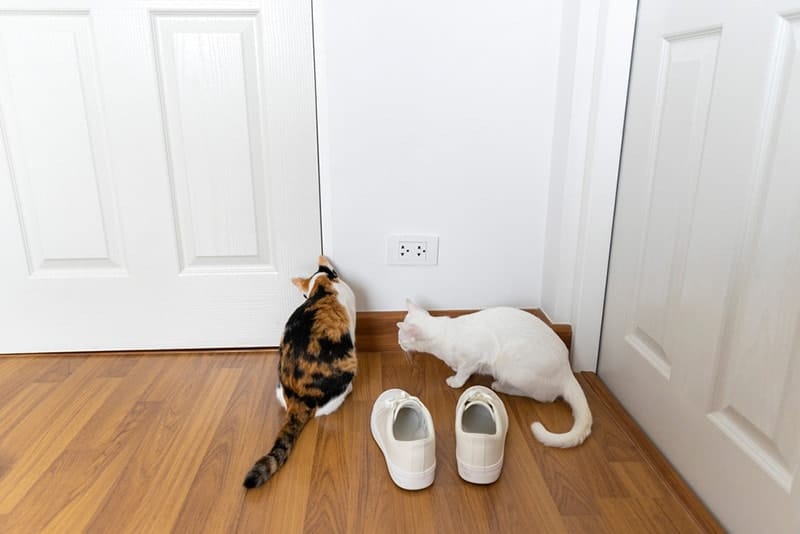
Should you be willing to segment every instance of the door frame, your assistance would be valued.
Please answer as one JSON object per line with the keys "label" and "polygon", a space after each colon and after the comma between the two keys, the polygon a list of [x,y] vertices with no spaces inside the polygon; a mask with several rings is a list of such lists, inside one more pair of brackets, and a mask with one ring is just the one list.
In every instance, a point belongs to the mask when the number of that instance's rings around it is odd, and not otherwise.
{"label": "door frame", "polygon": [[638,0],[582,0],[577,3],[565,2],[563,7],[557,106],[551,164],[551,188],[549,195],[542,292],[542,308],[552,321],[571,323],[574,335],[571,350],[572,367],[577,371],[596,371],[597,367],[612,231],[637,10]]}

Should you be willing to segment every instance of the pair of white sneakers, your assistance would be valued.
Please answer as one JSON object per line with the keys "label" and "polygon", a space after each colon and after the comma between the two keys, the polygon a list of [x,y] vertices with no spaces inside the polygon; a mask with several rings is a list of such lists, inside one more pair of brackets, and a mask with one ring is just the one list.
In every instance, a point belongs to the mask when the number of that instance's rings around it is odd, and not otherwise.
{"label": "pair of white sneakers", "polygon": [[[374,438],[384,455],[391,478],[400,487],[407,490],[419,490],[430,486],[434,480],[436,465],[434,425],[429,411],[419,399],[400,389],[389,389],[381,394],[374,403],[371,418],[371,430]],[[477,484],[491,484],[499,478],[503,464],[505,440],[508,427],[508,417],[504,404],[494,391],[483,386],[473,386],[464,391],[457,404],[455,424],[456,446],[456,457],[459,475],[466,481]]]}

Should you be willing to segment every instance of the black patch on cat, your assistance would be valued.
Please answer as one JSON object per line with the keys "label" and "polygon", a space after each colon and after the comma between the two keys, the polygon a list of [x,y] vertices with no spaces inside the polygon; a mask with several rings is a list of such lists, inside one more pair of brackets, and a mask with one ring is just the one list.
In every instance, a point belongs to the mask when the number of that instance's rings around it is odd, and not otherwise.
{"label": "black patch on cat", "polygon": [[320,391],[321,395],[313,397],[307,396],[301,399],[306,405],[319,407],[323,406],[336,397],[344,393],[347,387],[353,380],[354,374],[350,372],[344,372],[331,375],[323,376],[313,382],[311,387]]}
{"label": "black patch on cat", "polygon": [[284,342],[282,348],[287,348],[292,358],[297,358],[305,349],[305,344],[311,330],[311,323],[304,321],[295,321],[290,324],[292,325],[287,325],[284,335]]}
{"label": "black patch on cat", "polygon": [[326,266],[319,266],[318,271],[314,274],[321,273],[325,273],[328,277],[329,279],[334,280],[338,277],[338,273],[334,270]]}
{"label": "black patch on cat", "polygon": [[301,397],[297,395],[297,393],[292,389],[288,387],[283,387],[283,391],[284,395],[288,398],[296,399],[300,399]]}
{"label": "black patch on cat", "polygon": [[293,371],[293,375],[296,380],[301,380],[305,375],[303,368],[299,366],[295,366],[294,370]]}
{"label": "black patch on cat", "polygon": [[289,444],[287,443],[288,439],[286,438],[277,440],[272,450],[271,449],[271,454],[280,462],[286,458],[286,452]]}
{"label": "black patch on cat", "polygon": [[337,343],[329,338],[319,339],[320,351],[317,359],[325,363],[330,363],[348,356],[353,347],[353,344],[349,332],[345,332]]}
{"label": "black patch on cat", "polygon": [[292,347],[293,356],[297,356],[303,350],[311,336],[311,331],[314,319],[315,311],[310,309],[319,300],[332,293],[318,283],[313,292],[291,315],[286,324],[283,337],[283,343]]}
{"label": "black patch on cat", "polygon": [[320,381],[320,385],[319,386],[322,391],[327,391],[330,392],[317,399],[317,406],[321,406],[343,393],[352,381],[355,375],[351,372],[343,372],[323,377]]}

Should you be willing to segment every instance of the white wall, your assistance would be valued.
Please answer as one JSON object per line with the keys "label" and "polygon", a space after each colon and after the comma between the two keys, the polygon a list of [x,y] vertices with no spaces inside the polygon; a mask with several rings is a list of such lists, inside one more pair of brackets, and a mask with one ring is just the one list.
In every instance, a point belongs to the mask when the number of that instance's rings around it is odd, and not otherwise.
{"label": "white wall", "polygon": [[[324,248],[356,291],[360,310],[403,310],[406,295],[431,308],[479,308],[493,305],[540,306],[547,206],[560,41],[561,7],[558,2],[531,2],[526,0],[434,2],[420,0],[388,3],[371,0],[319,0],[314,3]],[[402,267],[386,265],[386,235],[393,233],[426,233],[440,235],[438,267]]]}
{"label": "white wall", "polygon": [[[596,369],[636,5],[636,0],[563,0],[559,2],[502,1],[422,2],[387,3],[364,0],[317,0],[314,4],[323,232],[324,248],[356,290],[359,310],[399,310],[408,296],[431,308],[478,308],[501,304],[541,308],[555,321],[573,325],[572,365],[577,371]],[[386,235],[393,233],[419,233],[440,235],[439,265],[432,268],[386,266]]]}

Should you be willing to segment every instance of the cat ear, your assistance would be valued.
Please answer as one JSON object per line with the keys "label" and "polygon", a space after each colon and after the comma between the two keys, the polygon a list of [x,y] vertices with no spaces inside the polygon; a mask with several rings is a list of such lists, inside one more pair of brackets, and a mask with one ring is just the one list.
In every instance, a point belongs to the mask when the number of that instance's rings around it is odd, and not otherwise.
{"label": "cat ear", "polygon": [[408,312],[421,312],[427,315],[429,315],[427,311],[423,308],[417,305],[412,301],[410,299],[406,299],[406,304]]}
{"label": "cat ear", "polygon": [[298,278],[300,277],[295,277],[291,279],[291,281],[298,289],[305,294],[307,292],[308,286],[308,279]]}

